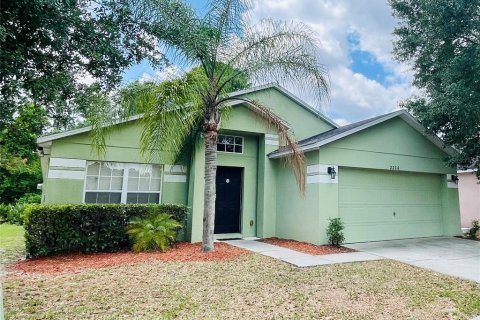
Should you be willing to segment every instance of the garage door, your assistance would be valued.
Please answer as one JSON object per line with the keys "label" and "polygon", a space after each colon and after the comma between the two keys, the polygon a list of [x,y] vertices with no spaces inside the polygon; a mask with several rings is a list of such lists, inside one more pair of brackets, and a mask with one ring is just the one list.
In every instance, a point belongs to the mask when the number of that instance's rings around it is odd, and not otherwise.
{"label": "garage door", "polygon": [[442,230],[440,188],[441,176],[433,174],[410,173],[390,171],[357,169],[349,168],[340,168],[339,181],[339,213],[345,224],[345,232],[346,242],[358,242],[436,236],[442,235]]}

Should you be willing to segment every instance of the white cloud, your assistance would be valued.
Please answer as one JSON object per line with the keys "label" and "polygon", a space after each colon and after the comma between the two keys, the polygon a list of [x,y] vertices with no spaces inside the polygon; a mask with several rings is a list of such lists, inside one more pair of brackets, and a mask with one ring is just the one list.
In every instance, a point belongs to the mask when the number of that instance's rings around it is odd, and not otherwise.
{"label": "white cloud", "polygon": [[350,122],[342,118],[336,118],[338,119],[333,119],[335,123],[336,123],[340,126],[344,126],[350,124]]}
{"label": "white cloud", "polygon": [[138,81],[143,82],[160,82],[168,80],[172,80],[181,76],[184,72],[181,68],[176,65],[170,65],[165,68],[161,70],[157,71],[156,71],[152,74],[145,72],[142,74]]}
{"label": "white cloud", "polygon": [[[408,66],[400,64],[394,61],[391,53],[393,37],[392,33],[396,22],[392,16],[390,6],[386,0],[264,0],[256,2],[251,15],[252,22],[265,18],[270,18],[302,22],[310,26],[318,35],[321,45],[319,56],[320,61],[328,68],[331,80],[331,100],[322,108],[340,123],[352,122],[395,110],[400,102],[416,92],[411,85],[412,75]],[[359,41],[357,49],[371,53],[389,74],[382,83],[368,78],[362,74],[354,73],[350,67],[352,62],[349,53],[350,45],[347,38],[353,34],[357,35]],[[304,100],[309,101],[308,97],[303,96]]]}

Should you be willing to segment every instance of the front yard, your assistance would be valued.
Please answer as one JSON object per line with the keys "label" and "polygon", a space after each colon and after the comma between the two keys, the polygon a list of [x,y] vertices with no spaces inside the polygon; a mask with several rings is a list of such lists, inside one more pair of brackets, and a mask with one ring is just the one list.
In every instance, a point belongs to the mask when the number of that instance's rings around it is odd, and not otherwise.
{"label": "front yard", "polygon": [[[185,261],[139,260],[134,263],[105,264],[93,265],[88,268],[72,268],[76,263],[62,262],[67,267],[61,272],[54,268],[48,269],[43,261],[42,270],[49,271],[42,273],[19,268],[25,272],[11,271],[4,280],[4,291],[6,319],[240,319],[314,319],[469,319],[474,315],[480,314],[480,284],[441,275],[393,261],[388,260],[325,266],[300,269],[270,258],[253,254],[242,254],[230,261]],[[0,226],[0,247],[8,249],[9,260],[23,253],[22,228]]]}
{"label": "front yard", "polygon": [[0,224],[0,274],[5,265],[19,259],[23,257],[25,253],[24,238],[24,228],[21,226],[9,224]]}

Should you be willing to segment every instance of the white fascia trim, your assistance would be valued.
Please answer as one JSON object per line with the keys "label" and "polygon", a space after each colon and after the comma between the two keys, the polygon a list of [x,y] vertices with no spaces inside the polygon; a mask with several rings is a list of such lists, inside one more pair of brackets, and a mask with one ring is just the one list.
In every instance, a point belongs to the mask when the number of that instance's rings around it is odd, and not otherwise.
{"label": "white fascia trim", "polygon": [[48,179],[57,179],[78,180],[84,180],[85,176],[85,171],[68,170],[64,170],[50,169],[48,172]]}
{"label": "white fascia trim", "polygon": [[165,172],[170,173],[186,173],[187,171],[187,167],[183,165],[167,165],[169,164],[165,165]]}
{"label": "white fascia trim", "polygon": [[[381,123],[396,117],[399,116],[414,128],[438,147],[443,150],[450,155],[455,155],[457,152],[449,146],[445,147],[443,142],[440,138],[426,133],[422,125],[405,110],[400,110],[386,115],[374,121],[369,122],[361,126],[357,127],[316,143],[313,143],[309,145],[302,146],[300,149],[304,152],[315,150],[322,146],[350,135]],[[268,157],[273,159],[282,157],[290,153],[289,149]]]}
{"label": "white fascia trim", "polygon": [[[93,129],[91,125],[86,127],[80,128],[67,131],[48,135],[39,137],[37,140],[37,144],[41,144],[55,140],[75,135],[91,131]],[[137,120],[143,117],[143,114],[139,114],[141,115],[137,115],[127,118],[126,120],[114,122],[112,125],[115,125]]]}
{"label": "white fascia trim", "polygon": [[268,83],[268,84],[256,86],[248,89],[236,91],[229,94],[229,97],[233,97],[242,95],[271,88],[273,88],[279,91],[287,96],[301,106],[314,114],[331,125],[335,128],[339,128],[339,125],[332,120],[327,117],[322,113],[305,102],[283,87],[276,83]]}
{"label": "white fascia trim", "polygon": [[167,182],[173,182],[186,183],[187,181],[187,176],[185,175],[173,175],[165,174],[164,177],[164,181]]}
{"label": "white fascia trim", "polygon": [[54,167],[75,168],[81,168],[85,171],[86,165],[86,160],[84,159],[63,158],[57,158],[54,157],[50,158],[50,167]]}
{"label": "white fascia trim", "polygon": [[463,173],[473,173],[477,171],[477,169],[468,169],[464,170],[457,170],[457,172],[458,174]]}

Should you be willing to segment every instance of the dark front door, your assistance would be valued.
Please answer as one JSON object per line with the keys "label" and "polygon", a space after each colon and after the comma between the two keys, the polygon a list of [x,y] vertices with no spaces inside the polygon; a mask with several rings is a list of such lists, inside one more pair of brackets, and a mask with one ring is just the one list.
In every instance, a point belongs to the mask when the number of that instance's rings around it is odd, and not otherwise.
{"label": "dark front door", "polygon": [[216,199],[215,228],[214,230],[215,234],[232,233],[240,233],[240,221],[241,199],[242,173],[242,168],[228,167],[217,167],[216,186]]}

